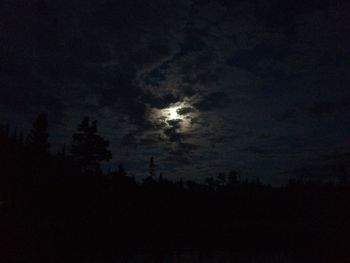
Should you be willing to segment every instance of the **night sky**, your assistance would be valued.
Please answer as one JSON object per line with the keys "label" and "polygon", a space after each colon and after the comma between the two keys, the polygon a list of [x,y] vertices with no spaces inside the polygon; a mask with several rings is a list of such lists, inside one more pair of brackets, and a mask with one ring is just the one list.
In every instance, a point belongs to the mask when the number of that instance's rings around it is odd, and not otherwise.
{"label": "night sky", "polygon": [[147,175],[149,157],[154,155],[159,171],[169,178],[179,178],[201,180],[205,177],[235,169],[248,178],[258,177],[264,182],[275,184],[284,183],[291,175],[306,174],[311,177],[326,178],[338,167],[350,168],[350,86],[350,2],[345,0],[284,0],[243,0],[239,1],[161,0],[30,0],[1,0],[0,5],[0,123],[7,123],[26,132],[39,112],[46,112],[50,123],[50,139],[53,151],[59,149],[63,143],[69,144],[71,134],[85,115],[98,120],[100,133],[110,141],[114,157],[109,165],[113,167],[122,162],[128,171],[136,175]]}

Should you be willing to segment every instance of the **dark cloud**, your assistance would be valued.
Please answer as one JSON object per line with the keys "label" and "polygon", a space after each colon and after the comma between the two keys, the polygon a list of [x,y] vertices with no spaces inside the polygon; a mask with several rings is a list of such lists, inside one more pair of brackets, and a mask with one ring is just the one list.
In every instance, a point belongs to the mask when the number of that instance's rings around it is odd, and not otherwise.
{"label": "dark cloud", "polygon": [[331,180],[335,179],[339,180],[343,180],[349,176],[350,168],[350,154],[347,152],[343,152],[341,153],[336,153],[328,154],[321,156],[316,160],[311,161],[310,163],[302,167],[294,169],[290,173],[295,176],[301,178],[308,180]]}
{"label": "dark cloud", "polygon": [[284,110],[282,113],[278,113],[276,117],[274,118],[278,121],[287,121],[296,117],[297,113],[296,114],[296,110],[292,109],[286,109],[288,110]]}
{"label": "dark cloud", "polygon": [[180,119],[171,119],[173,120],[168,120],[167,122],[169,125],[170,126],[176,129],[178,129],[182,126],[181,125],[182,120]]}
{"label": "dark cloud", "polygon": [[323,117],[321,116],[326,116],[334,114],[344,113],[345,112],[350,113],[350,97],[344,97],[346,98],[341,98],[331,101],[324,101],[315,103],[307,109],[307,113],[308,112],[314,116]]}
{"label": "dark cloud", "polygon": [[227,95],[223,92],[213,92],[202,97],[202,99],[197,103],[194,106],[198,109],[202,111],[207,111],[211,110],[225,107],[230,101],[230,100]]}
{"label": "dark cloud", "polygon": [[133,147],[137,146],[137,143],[136,134],[132,132],[130,133],[129,133],[122,137],[120,144],[121,147]]}
{"label": "dark cloud", "polygon": [[179,98],[175,96],[172,94],[166,94],[161,96],[157,96],[157,95],[150,92],[148,92],[143,95],[143,101],[146,102],[153,107],[156,108],[162,109],[168,107],[172,104],[179,101]]}
{"label": "dark cloud", "polygon": [[159,144],[159,138],[142,138],[139,140],[139,144],[143,146],[147,146],[156,145],[158,142]]}
{"label": "dark cloud", "polygon": [[181,119],[177,119],[175,120],[169,120],[166,122],[170,125],[167,127],[165,127],[163,131],[164,133],[168,138],[170,142],[180,142],[185,136],[179,129],[181,128],[181,124],[182,120]]}
{"label": "dark cloud", "polygon": [[340,153],[326,154],[319,157],[319,161],[333,161],[348,162],[346,161],[350,160],[350,153],[348,152],[342,152]]}
{"label": "dark cloud", "polygon": [[187,151],[185,152],[190,153],[198,149],[200,147],[197,145],[192,143],[188,143],[182,142],[178,144],[178,147],[184,151]]}
{"label": "dark cloud", "polygon": [[178,156],[174,155],[176,156],[171,156],[163,157],[161,160],[163,164],[167,165],[172,166],[171,170],[176,170],[176,168],[181,168],[184,166],[191,165],[191,159],[185,156]]}
{"label": "dark cloud", "polygon": [[259,147],[255,146],[251,146],[247,147],[243,149],[242,150],[242,151],[250,153],[259,154],[266,154],[266,151],[263,149]]}
{"label": "dark cloud", "polygon": [[200,146],[195,144],[182,142],[177,142],[176,144],[171,147],[164,148],[167,153],[167,156],[163,157],[162,160],[166,164],[173,166],[179,169],[180,168],[181,169],[187,166],[190,166],[194,164],[194,159],[192,156],[193,153],[197,151],[200,147]]}
{"label": "dark cloud", "polygon": [[187,114],[196,111],[191,107],[184,107],[177,109],[177,113],[180,115],[185,115]]}
{"label": "dark cloud", "polygon": [[250,70],[254,70],[258,64],[259,61],[267,59],[282,60],[286,57],[290,55],[291,51],[288,47],[281,45],[280,46],[276,45],[267,45],[266,43],[262,43],[252,48],[245,50],[241,50],[234,53],[234,55],[227,60],[227,65],[243,68]]}
{"label": "dark cloud", "polygon": [[219,136],[217,135],[213,135],[213,136],[208,138],[209,141],[213,143],[221,143],[237,139],[239,137],[236,135],[223,135]]}

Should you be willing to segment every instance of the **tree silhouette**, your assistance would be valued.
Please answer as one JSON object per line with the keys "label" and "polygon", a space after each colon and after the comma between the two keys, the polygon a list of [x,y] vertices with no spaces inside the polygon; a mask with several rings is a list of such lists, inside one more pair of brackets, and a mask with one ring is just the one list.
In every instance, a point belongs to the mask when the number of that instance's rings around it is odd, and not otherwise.
{"label": "tree silhouette", "polygon": [[154,178],[155,174],[155,172],[156,166],[154,161],[154,157],[152,157],[150,158],[149,167],[149,171],[150,177]]}
{"label": "tree silhouette", "polygon": [[2,172],[1,178],[7,175],[9,167],[10,167],[12,163],[12,159],[14,152],[13,146],[12,144],[11,137],[8,125],[0,125],[0,168],[1,174]]}
{"label": "tree silhouette", "polygon": [[[26,156],[23,160],[23,166],[25,167],[28,179],[33,182],[37,183],[41,180],[43,176],[48,174],[50,167],[50,155],[49,148],[50,150],[50,145],[48,141],[49,136],[48,131],[48,121],[45,113],[41,113],[34,121],[31,129],[25,141],[25,156]],[[41,179],[38,178],[41,177]]]}
{"label": "tree silhouette", "polygon": [[123,165],[120,163],[118,166],[117,175],[120,176],[126,176],[127,174]]}
{"label": "tree silhouette", "polygon": [[238,172],[234,170],[231,170],[229,173],[229,174],[227,178],[227,182],[228,186],[233,186],[237,184],[238,182]]}
{"label": "tree silhouette", "polygon": [[33,123],[32,128],[26,140],[26,143],[30,150],[32,154],[34,154],[39,157],[42,157],[48,155],[49,151],[50,144],[48,142],[48,136],[49,138],[48,129],[48,123],[47,118],[45,113],[41,113]]}
{"label": "tree silhouette", "polygon": [[85,117],[82,122],[78,125],[77,132],[73,136],[72,140],[71,153],[73,159],[77,164],[81,173],[86,174],[101,174],[100,163],[102,161],[108,161],[112,158],[112,154],[108,148],[109,144],[108,140],[97,134],[97,121],[93,121],[90,123],[89,117]]}

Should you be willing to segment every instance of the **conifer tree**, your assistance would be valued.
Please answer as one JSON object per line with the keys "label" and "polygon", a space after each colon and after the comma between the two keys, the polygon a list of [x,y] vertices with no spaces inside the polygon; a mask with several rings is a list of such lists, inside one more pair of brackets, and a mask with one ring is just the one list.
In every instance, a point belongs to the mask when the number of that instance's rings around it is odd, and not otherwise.
{"label": "conifer tree", "polygon": [[50,145],[48,142],[48,136],[49,138],[48,129],[48,123],[47,118],[45,113],[41,113],[33,123],[32,128],[26,140],[26,143],[30,150],[31,154],[34,154],[39,157],[44,157],[42,156],[48,155],[49,151]]}
{"label": "conifer tree", "polygon": [[97,174],[101,173],[100,164],[101,161],[108,161],[112,158],[112,154],[108,148],[109,144],[108,140],[97,134],[97,121],[90,122],[90,118],[85,117],[82,122],[78,125],[77,132],[73,136],[72,140],[71,153],[74,160],[78,166],[81,173],[86,174]]}

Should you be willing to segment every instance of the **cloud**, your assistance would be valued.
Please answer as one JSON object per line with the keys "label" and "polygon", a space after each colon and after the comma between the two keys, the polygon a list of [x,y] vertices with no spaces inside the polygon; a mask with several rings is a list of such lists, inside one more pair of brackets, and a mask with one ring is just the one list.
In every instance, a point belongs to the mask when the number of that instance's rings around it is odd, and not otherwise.
{"label": "cloud", "polygon": [[296,110],[292,109],[287,109],[282,112],[277,114],[276,113],[275,119],[280,122],[287,121],[296,117],[297,115],[297,114]]}
{"label": "cloud", "polygon": [[256,67],[259,61],[267,59],[272,60],[282,60],[289,55],[291,51],[288,46],[278,45],[273,43],[269,45],[266,43],[262,43],[249,49],[245,49],[235,52],[232,57],[228,58],[227,63],[229,65],[247,69],[252,70]]}
{"label": "cloud", "polygon": [[230,101],[230,100],[224,92],[213,92],[202,97],[199,102],[195,103],[194,106],[199,110],[203,111],[207,111],[211,110],[225,107]]}
{"label": "cloud", "polygon": [[304,179],[319,180],[343,180],[350,177],[350,152],[339,152],[338,153],[334,153],[322,155],[318,158],[310,161],[309,164],[303,166],[290,171],[290,174]]}
{"label": "cloud", "polygon": [[183,107],[176,110],[177,114],[181,115],[185,115],[189,113],[191,113],[195,111],[192,107]]}
{"label": "cloud", "polygon": [[334,114],[339,113],[337,114],[345,112],[350,113],[350,97],[344,97],[346,98],[341,98],[331,101],[327,101],[317,102],[315,103],[311,106],[306,109],[308,113],[309,113],[314,116],[320,117]]}
{"label": "cloud", "polygon": [[209,137],[208,140],[213,143],[217,144],[218,143],[229,142],[238,138],[240,136],[234,135],[223,135],[219,136],[216,134],[215,136],[213,133],[213,136]]}
{"label": "cloud", "polygon": [[120,146],[121,147],[135,147],[137,144],[136,136],[135,133],[131,132],[127,134],[121,139]]}
{"label": "cloud", "polygon": [[250,147],[243,148],[242,151],[250,153],[259,154],[266,154],[266,151],[259,147],[255,146],[248,146]]}
{"label": "cloud", "polygon": [[177,119],[175,120],[168,120],[167,122],[169,126],[164,128],[163,131],[164,133],[168,138],[170,142],[179,142],[186,136],[178,130],[181,128],[181,124],[182,120],[181,119]]}

